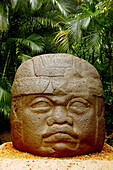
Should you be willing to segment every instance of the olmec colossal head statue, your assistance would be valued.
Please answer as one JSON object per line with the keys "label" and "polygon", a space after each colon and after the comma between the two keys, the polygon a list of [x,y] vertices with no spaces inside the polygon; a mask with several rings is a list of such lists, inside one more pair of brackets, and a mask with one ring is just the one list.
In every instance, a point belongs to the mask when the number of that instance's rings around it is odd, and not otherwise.
{"label": "olmec colossal head statue", "polygon": [[11,121],[11,131],[12,141],[15,147],[22,151],[26,151],[35,154],[43,156],[61,157],[64,156],[74,156],[94,152],[101,151],[104,141],[105,132],[104,109],[104,95],[100,77],[96,69],[90,64],[84,60],[68,54],[47,54],[34,57],[31,59],[25,62],[19,67],[15,76],[14,82],[12,88]]}

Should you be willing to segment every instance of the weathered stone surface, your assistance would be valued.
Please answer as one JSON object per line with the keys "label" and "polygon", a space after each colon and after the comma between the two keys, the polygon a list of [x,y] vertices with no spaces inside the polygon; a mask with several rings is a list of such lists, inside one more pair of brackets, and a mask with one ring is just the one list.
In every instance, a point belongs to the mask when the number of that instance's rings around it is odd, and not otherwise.
{"label": "weathered stone surface", "polygon": [[79,155],[99,151],[101,151],[104,141],[105,132],[104,111],[104,95],[100,77],[96,69],[90,64],[84,60],[68,54],[47,54],[34,57],[21,65],[17,71],[12,88],[11,120],[11,131],[12,139],[14,146],[23,151],[27,151],[37,155],[46,156],[51,156],[58,157]]}

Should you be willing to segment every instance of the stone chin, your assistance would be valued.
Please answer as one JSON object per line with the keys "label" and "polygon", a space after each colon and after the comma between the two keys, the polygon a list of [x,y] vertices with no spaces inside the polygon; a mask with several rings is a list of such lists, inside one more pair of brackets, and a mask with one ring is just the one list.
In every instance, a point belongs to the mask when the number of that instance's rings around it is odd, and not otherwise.
{"label": "stone chin", "polygon": [[51,146],[45,147],[46,146],[42,146],[36,151],[37,150],[33,151],[34,154],[42,156],[55,157],[67,157],[81,155],[90,153],[95,152],[96,152],[95,147],[92,147],[86,144],[81,144],[81,146],[78,142],[76,145],[76,147],[69,146],[70,144],[65,143],[61,142],[60,143],[56,143]]}
{"label": "stone chin", "polygon": [[41,146],[42,147],[38,148],[38,151],[34,154],[43,156],[56,157],[61,157],[74,156],[76,155],[76,151],[79,146],[79,144],[75,144],[76,146],[74,149],[69,142],[68,144],[66,143],[61,142],[59,143],[55,143],[51,145],[53,146],[47,146],[49,147]]}

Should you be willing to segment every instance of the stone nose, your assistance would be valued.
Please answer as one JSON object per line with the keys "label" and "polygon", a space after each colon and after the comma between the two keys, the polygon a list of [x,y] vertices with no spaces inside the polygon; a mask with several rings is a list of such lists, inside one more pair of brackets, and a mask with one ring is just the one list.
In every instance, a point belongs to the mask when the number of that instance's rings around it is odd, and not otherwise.
{"label": "stone nose", "polygon": [[72,118],[68,116],[68,112],[66,108],[64,107],[66,106],[55,106],[54,108],[51,116],[47,118],[47,124],[50,126],[54,124],[65,124],[66,123],[70,125],[73,125],[73,119]]}

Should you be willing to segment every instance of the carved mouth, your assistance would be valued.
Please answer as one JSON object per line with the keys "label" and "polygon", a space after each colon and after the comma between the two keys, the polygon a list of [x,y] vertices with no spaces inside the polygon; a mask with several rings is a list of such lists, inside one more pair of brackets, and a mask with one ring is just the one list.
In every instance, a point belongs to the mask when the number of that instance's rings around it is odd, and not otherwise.
{"label": "carved mouth", "polygon": [[79,141],[80,140],[76,139],[70,135],[66,133],[62,132],[58,133],[60,132],[56,133],[50,135],[43,138],[43,142],[48,143],[55,143],[59,142],[62,143],[60,142],[65,143],[78,143]]}
{"label": "carved mouth", "polygon": [[66,125],[59,125],[61,126],[57,125],[52,126],[54,127],[49,128],[45,134],[43,134],[43,138],[49,138],[47,137],[51,136],[55,134],[59,134],[57,133],[62,134],[66,134],[74,138],[74,139],[78,139],[78,136],[73,130],[70,126]]}

